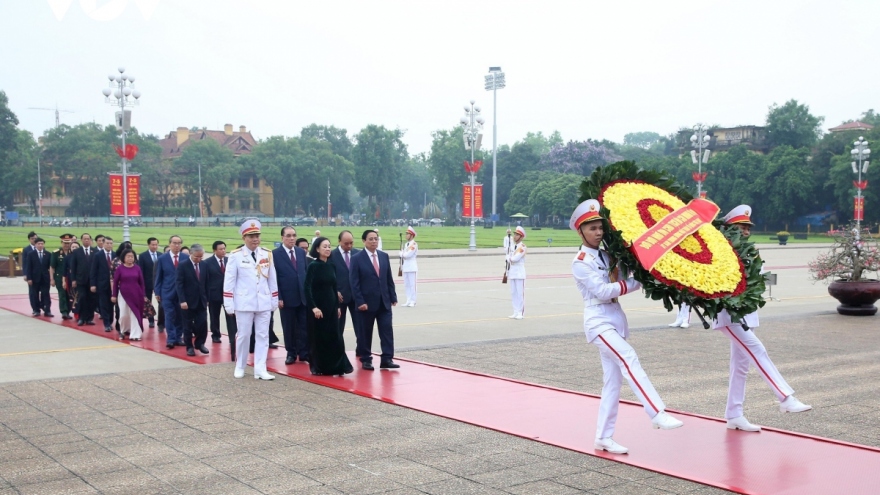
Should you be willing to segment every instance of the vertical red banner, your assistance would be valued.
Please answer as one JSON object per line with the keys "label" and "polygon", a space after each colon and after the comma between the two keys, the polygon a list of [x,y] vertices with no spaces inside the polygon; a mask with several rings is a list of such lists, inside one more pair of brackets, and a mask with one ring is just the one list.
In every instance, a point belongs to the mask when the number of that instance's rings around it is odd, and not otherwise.
{"label": "vertical red banner", "polygon": [[[483,184],[476,184],[474,187],[474,218],[482,218],[483,214],[483,205],[482,198]],[[471,188],[470,184],[463,184],[462,216],[467,218],[471,217]]]}
{"label": "vertical red banner", "polygon": [[860,221],[864,221],[864,197],[855,196],[854,199],[854,220]]}
{"label": "vertical red banner", "polygon": [[131,174],[127,175],[128,183],[128,216],[141,216],[140,207],[140,175],[138,174],[134,175]]}
{"label": "vertical red banner", "polygon": [[124,197],[122,175],[120,174],[113,173],[109,174],[110,184],[110,216],[123,216],[124,212],[123,197]]}
{"label": "vertical red banner", "polygon": [[[121,173],[109,173],[110,181],[110,216],[125,216],[124,205],[123,178]],[[128,216],[141,216],[139,196],[140,196],[140,174],[132,175],[127,175],[128,203]]]}

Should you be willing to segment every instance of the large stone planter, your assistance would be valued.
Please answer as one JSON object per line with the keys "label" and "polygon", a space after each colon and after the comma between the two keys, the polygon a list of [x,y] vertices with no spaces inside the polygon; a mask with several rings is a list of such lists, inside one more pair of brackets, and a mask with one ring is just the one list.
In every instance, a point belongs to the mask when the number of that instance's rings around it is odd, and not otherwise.
{"label": "large stone planter", "polygon": [[841,303],[837,308],[838,313],[843,315],[858,316],[868,316],[875,315],[879,309],[873,304],[880,298],[880,280],[871,280],[849,281],[839,280],[831,283],[828,288],[829,294]]}
{"label": "large stone planter", "polygon": [[788,242],[789,236],[787,235],[779,235],[777,236],[779,245],[787,245],[787,240]]}

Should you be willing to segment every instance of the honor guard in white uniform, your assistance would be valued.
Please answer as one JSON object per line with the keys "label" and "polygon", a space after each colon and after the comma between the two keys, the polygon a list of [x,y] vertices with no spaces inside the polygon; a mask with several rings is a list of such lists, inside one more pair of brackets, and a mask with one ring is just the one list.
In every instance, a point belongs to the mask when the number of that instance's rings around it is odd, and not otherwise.
{"label": "honor guard in white uniform", "polygon": [[377,250],[382,251],[383,249],[382,239],[380,235],[379,237],[379,229],[377,228],[373,230],[377,233],[378,239],[378,245]]}
{"label": "honor guard in white uniform", "polygon": [[[729,389],[725,417],[727,421],[727,428],[755,432],[760,431],[760,426],[752,424],[743,416],[743,405],[745,396],[746,380],[750,365],[754,365],[763,379],[780,402],[780,412],[803,412],[813,408],[794,397],[794,391],[786,382],[770,358],[764,346],[753,331],[760,325],[757,312],[746,315],[743,320],[750,330],[745,330],[740,322],[733,322],[725,309],[719,313],[714,323],[714,328],[721,330],[731,341]],[[737,225],[744,237],[749,237],[752,224],[750,219],[751,207],[747,205],[740,205],[729,212],[723,219],[726,225]]]}
{"label": "honor guard in white uniform", "polygon": [[616,423],[622,379],[626,378],[632,390],[642,404],[655,429],[672,429],[680,427],[683,423],[665,412],[665,405],[640,365],[636,352],[626,340],[629,334],[627,319],[616,298],[641,289],[641,284],[633,279],[617,280],[618,270],[607,253],[599,249],[604,231],[599,202],[591,199],[581,203],[575,210],[570,219],[570,228],[578,232],[583,244],[574,259],[572,265],[573,276],[584,301],[584,330],[588,341],[598,347],[603,370],[603,387],[601,395],[594,448],[617,454],[627,453],[628,449],[615,442],[612,438]]}
{"label": "honor guard in white uniform", "polygon": [[403,245],[403,250],[399,253],[402,260],[402,268],[407,298],[407,302],[402,306],[407,307],[415,307],[417,298],[417,274],[418,268],[417,264],[418,246],[415,240],[416,232],[410,225],[406,231],[407,242]]}
{"label": "honor guard in white uniform", "polygon": [[254,359],[254,375],[256,379],[271,380],[275,377],[267,372],[266,364],[269,345],[269,325],[271,314],[278,308],[278,292],[276,274],[271,251],[259,246],[261,224],[259,220],[252,218],[245,220],[239,230],[245,245],[241,248],[233,251],[229,256],[225,273],[223,293],[224,305],[227,314],[235,314],[237,326],[235,378],[243,378],[249,350],[252,327],[255,334]]}
{"label": "honor guard in white uniform", "polygon": [[509,250],[511,242],[512,231],[508,228],[506,232],[505,236],[503,240],[503,247],[506,253]]}
{"label": "honor guard in white uniform", "polygon": [[526,277],[525,263],[526,247],[522,242],[526,237],[526,233],[522,226],[517,226],[514,233],[512,246],[506,256],[508,264],[507,276],[512,299],[513,313],[509,318],[520,320],[524,318],[524,285]]}

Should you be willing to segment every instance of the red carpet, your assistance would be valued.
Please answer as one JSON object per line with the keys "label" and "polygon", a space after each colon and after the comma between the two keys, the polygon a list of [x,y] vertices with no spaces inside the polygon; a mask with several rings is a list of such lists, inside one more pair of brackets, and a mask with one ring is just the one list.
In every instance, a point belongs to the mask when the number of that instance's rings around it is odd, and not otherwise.
{"label": "red carpet", "polygon": [[[344,377],[318,377],[310,375],[305,364],[284,365],[285,350],[270,350],[269,367],[271,371],[317,384],[591,455],[596,455],[660,473],[746,494],[874,494],[880,491],[880,449],[784,431],[765,428],[760,434],[726,430],[723,420],[685,413],[676,413],[685,423],[684,428],[668,431],[654,430],[640,405],[628,403],[621,404],[615,439],[630,448],[630,454],[621,456],[595,452],[592,447],[599,398],[590,395],[401,359],[402,368],[397,371],[358,371]],[[210,356],[190,358],[179,348],[169,351],[164,348],[164,335],[148,330],[143,341],[134,345],[193,362],[212,363],[229,361],[227,343],[210,345]],[[0,307],[26,315],[31,315],[26,296],[1,296]],[[100,326],[79,327],[56,316],[51,322],[109,338]]]}

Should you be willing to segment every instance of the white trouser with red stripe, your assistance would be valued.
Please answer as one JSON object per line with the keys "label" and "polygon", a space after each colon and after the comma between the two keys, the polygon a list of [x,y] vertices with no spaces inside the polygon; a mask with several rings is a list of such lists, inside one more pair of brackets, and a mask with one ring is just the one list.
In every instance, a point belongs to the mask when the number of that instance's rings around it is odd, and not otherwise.
{"label": "white trouser with red stripe", "polygon": [[417,272],[413,271],[411,272],[403,272],[404,281],[407,301],[405,302],[415,304],[417,299]]}
{"label": "white trouser with red stripe", "polygon": [[632,390],[642,404],[650,419],[665,409],[665,405],[640,365],[637,354],[631,345],[615,331],[610,329],[601,333],[591,342],[599,348],[603,371],[603,387],[601,397],[596,434],[596,438],[607,438],[613,436],[618,412],[620,389],[622,382],[622,378],[626,378]]}
{"label": "white trouser with red stripe", "polygon": [[513,315],[524,315],[524,285],[525,279],[509,279],[508,284],[510,288],[513,310]]}
{"label": "white trouser with red stripe", "polygon": [[250,337],[253,329],[255,333],[254,360],[254,374],[267,373],[267,357],[269,345],[269,324],[272,311],[235,311],[237,328],[236,341],[236,368],[244,369],[247,363],[250,345]]}
{"label": "white trouser with red stripe", "polygon": [[733,324],[719,328],[731,341],[730,368],[730,376],[728,397],[725,418],[730,419],[742,416],[746,385],[746,379],[750,364],[754,366],[780,402],[794,393],[793,389],[788,385],[770,358],[764,346],[753,331],[745,331],[740,324]]}

